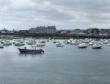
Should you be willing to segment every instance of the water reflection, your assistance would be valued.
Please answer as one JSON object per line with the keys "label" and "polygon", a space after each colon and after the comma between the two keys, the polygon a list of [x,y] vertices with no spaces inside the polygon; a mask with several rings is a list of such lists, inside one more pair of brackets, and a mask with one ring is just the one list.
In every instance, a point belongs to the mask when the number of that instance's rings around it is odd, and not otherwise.
{"label": "water reflection", "polygon": [[19,56],[41,56],[45,53],[40,54],[30,53],[19,53]]}

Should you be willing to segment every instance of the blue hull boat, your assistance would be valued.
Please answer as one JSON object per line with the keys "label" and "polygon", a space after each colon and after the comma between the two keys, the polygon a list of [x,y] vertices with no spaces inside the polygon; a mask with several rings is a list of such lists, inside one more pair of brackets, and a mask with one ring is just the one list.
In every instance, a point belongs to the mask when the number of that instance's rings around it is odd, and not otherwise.
{"label": "blue hull boat", "polygon": [[44,50],[40,49],[36,50],[32,49],[22,49],[18,48],[21,54],[22,53],[29,54],[27,53],[32,54],[40,54],[44,53]]}

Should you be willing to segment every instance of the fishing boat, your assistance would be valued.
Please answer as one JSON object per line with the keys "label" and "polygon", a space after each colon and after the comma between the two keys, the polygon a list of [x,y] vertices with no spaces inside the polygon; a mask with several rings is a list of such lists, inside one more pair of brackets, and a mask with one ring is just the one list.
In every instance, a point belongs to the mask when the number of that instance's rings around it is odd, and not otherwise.
{"label": "fishing boat", "polygon": [[44,50],[40,49],[30,49],[22,48],[24,49],[18,48],[20,52],[20,53],[31,54],[40,54],[44,53]]}
{"label": "fishing boat", "polygon": [[87,47],[86,43],[82,43],[78,45],[78,48],[87,48]]}

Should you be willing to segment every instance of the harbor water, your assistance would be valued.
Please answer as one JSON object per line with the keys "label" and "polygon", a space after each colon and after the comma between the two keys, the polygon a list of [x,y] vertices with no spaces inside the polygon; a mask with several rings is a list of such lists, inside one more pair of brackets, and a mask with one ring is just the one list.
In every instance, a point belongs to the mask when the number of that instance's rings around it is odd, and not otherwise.
{"label": "harbor water", "polygon": [[104,45],[102,49],[96,50],[92,49],[89,47],[82,49],[77,48],[77,46],[65,44],[64,47],[57,47],[50,41],[51,42],[47,42],[45,47],[43,47],[43,48],[45,52],[44,54],[30,55],[32,54],[26,55],[28,54],[20,54],[18,50],[18,47],[13,46],[15,45],[7,46],[6,46],[2,49],[0,49],[0,84],[110,84],[110,45]]}

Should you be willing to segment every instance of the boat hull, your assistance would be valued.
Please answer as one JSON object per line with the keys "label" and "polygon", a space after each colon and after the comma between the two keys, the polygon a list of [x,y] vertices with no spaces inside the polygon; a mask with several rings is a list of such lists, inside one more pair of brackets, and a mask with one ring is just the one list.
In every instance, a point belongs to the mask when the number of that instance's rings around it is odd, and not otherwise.
{"label": "boat hull", "polygon": [[101,49],[103,47],[92,47],[92,49]]}
{"label": "boat hull", "polygon": [[87,46],[78,46],[78,48],[87,48]]}
{"label": "boat hull", "polygon": [[38,50],[26,49],[22,49],[18,48],[21,54],[22,53],[26,53],[29,54],[27,53],[32,54],[40,54],[44,53],[44,50],[40,49]]}

